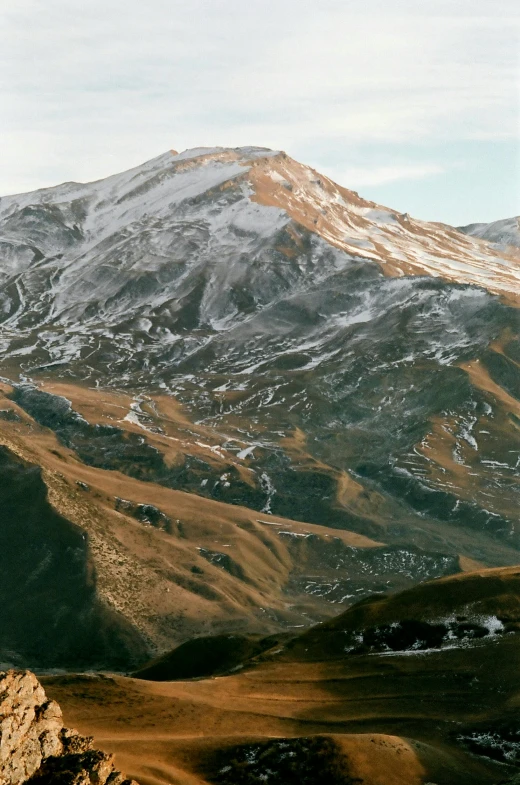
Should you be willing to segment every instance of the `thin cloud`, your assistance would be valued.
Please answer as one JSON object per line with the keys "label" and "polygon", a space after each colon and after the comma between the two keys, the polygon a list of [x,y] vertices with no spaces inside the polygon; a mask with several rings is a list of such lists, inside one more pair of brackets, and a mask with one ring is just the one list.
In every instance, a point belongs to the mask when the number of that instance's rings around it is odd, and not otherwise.
{"label": "thin cloud", "polygon": [[[307,161],[319,161],[328,146],[399,145],[404,159],[408,145],[468,140],[509,141],[518,138],[519,116],[518,84],[519,16],[514,0],[431,0],[427,5],[413,0],[367,0],[362,5],[352,0],[218,0],[150,0],[145,4],[136,0],[89,0],[47,0],[44,10],[36,0],[20,0],[0,10],[1,136],[0,194],[39,187],[60,181],[94,179],[128,168],[173,147],[258,144],[283,149]],[[371,176],[396,181],[396,172],[377,166]],[[349,155],[337,161],[338,170],[348,169]],[[435,167],[439,161],[425,161],[424,166]]]}
{"label": "thin cloud", "polygon": [[436,164],[417,164],[371,167],[351,167],[338,173],[330,171],[330,176],[335,178],[340,184],[350,188],[384,185],[394,182],[406,180],[419,180],[445,174],[446,168]]}

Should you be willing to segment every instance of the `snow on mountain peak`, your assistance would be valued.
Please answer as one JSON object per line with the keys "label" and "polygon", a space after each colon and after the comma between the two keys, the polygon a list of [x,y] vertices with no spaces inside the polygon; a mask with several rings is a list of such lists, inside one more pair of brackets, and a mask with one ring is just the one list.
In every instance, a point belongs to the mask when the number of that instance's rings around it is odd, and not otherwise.
{"label": "snow on mountain peak", "polygon": [[[112,256],[132,247],[132,269],[154,269],[156,253],[165,262],[176,256],[174,238],[183,236],[183,242],[192,232],[207,232],[207,242],[212,248],[224,243],[221,259],[241,254],[244,261],[254,242],[262,242],[290,224],[305,230],[350,258],[377,263],[386,276],[426,275],[460,283],[478,285],[502,296],[510,303],[518,304],[520,287],[520,252],[508,247],[497,248],[447,226],[416,220],[364,199],[280,151],[248,146],[239,148],[199,147],[178,153],[173,149],[125,172],[90,183],[67,183],[48,189],[0,198],[0,222],[4,252],[2,280],[31,268],[34,254],[27,248],[36,248],[40,265],[55,267],[56,306],[67,307],[63,298],[81,269],[92,270]],[[77,286],[73,302],[77,303],[84,298]]]}
{"label": "snow on mountain peak", "polygon": [[310,168],[302,165],[282,153],[265,161],[256,161],[251,168],[250,179],[258,202],[285,210],[296,222],[320,236],[329,243],[353,256],[372,260],[380,264],[384,274],[392,276],[427,275],[465,284],[477,285],[502,296],[511,304],[519,305],[520,299],[520,251],[511,247],[491,247],[446,225],[418,220],[361,198],[358,193],[342,187]]}

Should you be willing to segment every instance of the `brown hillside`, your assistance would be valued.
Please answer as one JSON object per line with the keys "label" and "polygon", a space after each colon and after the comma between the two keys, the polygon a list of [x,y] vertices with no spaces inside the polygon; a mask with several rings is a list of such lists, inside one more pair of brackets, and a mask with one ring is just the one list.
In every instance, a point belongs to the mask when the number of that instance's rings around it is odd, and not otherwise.
{"label": "brown hillside", "polygon": [[[117,750],[118,763],[143,785],[254,782],[255,761],[269,761],[274,771],[283,771],[283,751],[293,751],[301,772],[311,772],[317,754],[345,778],[339,782],[361,781],[364,785],[471,785],[497,785],[515,774],[517,713],[519,699],[520,637],[513,629],[485,637],[447,642],[435,650],[414,650],[359,654],[331,650],[329,633],[342,634],[349,616],[359,625],[407,618],[414,613],[459,615],[473,597],[480,611],[511,619],[517,608],[518,570],[490,571],[434,582],[376,603],[364,602],[333,622],[319,626],[299,638],[296,646],[288,645],[257,659],[253,666],[228,676],[191,681],[157,682],[117,677],[60,676],[45,679],[47,691],[62,704],[67,721],[92,734],[103,747]],[[223,773],[246,775],[251,779],[223,779]]]}

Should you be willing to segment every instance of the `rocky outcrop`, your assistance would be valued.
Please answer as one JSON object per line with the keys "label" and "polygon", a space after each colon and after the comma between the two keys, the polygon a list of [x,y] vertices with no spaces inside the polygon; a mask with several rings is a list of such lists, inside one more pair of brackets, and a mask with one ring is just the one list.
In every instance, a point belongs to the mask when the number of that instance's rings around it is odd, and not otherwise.
{"label": "rocky outcrop", "polygon": [[26,782],[41,785],[132,785],[138,785],[115,769],[112,755],[93,749],[93,738],[81,736],[78,732],[64,727],[61,709],[55,701],[48,700],[42,685],[30,671],[0,672],[0,785],[21,785]]}

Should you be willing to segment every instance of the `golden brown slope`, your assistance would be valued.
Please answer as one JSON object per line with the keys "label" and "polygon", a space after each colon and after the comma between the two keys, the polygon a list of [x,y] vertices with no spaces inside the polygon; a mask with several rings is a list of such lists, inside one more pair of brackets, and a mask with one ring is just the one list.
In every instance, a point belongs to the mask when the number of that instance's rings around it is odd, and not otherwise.
{"label": "golden brown slope", "polygon": [[277,207],[286,211],[297,223],[318,234],[331,244],[351,254],[378,262],[386,276],[429,275],[450,281],[478,285],[500,295],[511,305],[520,305],[520,251],[512,247],[500,250],[483,241],[466,235],[444,224],[422,221],[361,198],[358,194],[338,185],[327,177],[295,161],[284,153],[274,156],[256,160],[252,165],[249,176],[257,201],[262,204]]}
{"label": "golden brown slope", "polygon": [[[334,657],[350,648],[350,641],[353,637],[359,645],[354,650],[393,650],[408,649],[418,651],[427,649],[429,645],[438,648],[453,642],[518,632],[520,628],[520,566],[465,573],[425,583],[395,595],[367,598],[337,617],[313,628],[288,644],[286,657],[308,659]],[[376,629],[391,632],[409,623],[417,624],[417,634],[411,629],[412,638],[393,636],[391,642],[388,638],[373,636]]]}
{"label": "golden brown slope", "polygon": [[501,750],[485,739],[507,740],[518,726],[520,648],[518,632],[495,634],[482,639],[453,642],[435,650],[363,654],[346,653],[330,638],[333,633],[339,638],[357,614],[358,626],[411,617],[436,619],[441,613],[460,617],[472,605],[474,612],[518,618],[518,569],[487,571],[434,582],[376,603],[364,603],[338,618],[305,634],[293,645],[259,658],[243,672],[207,680],[154,683],[119,677],[53,677],[45,680],[47,691],[62,704],[67,721],[96,736],[97,742],[118,752],[118,763],[145,785],[225,782],[215,769],[215,765],[234,767],[243,752],[252,756],[275,742],[321,736],[332,737],[347,758],[349,777],[359,777],[364,785],[456,785],[496,785],[512,777],[520,760],[513,742],[511,757],[500,760]]}
{"label": "golden brown slope", "polygon": [[[433,576],[471,569],[475,562],[467,559],[478,540],[476,534],[437,523],[440,552],[423,551],[407,542],[384,546],[387,523],[393,515],[384,496],[365,487],[345,471],[341,472],[312,456],[301,429],[279,439],[297,472],[320,472],[336,483],[337,491],[329,504],[363,515],[369,529],[380,533],[377,539],[347,530],[301,522],[182,491],[124,474],[120,470],[103,468],[103,453],[97,466],[85,464],[76,452],[63,445],[51,429],[41,426],[14,401],[12,388],[4,383],[0,409],[0,442],[29,465],[41,467],[52,506],[86,535],[98,598],[110,609],[122,615],[143,638],[152,657],[196,635],[233,634],[267,634],[309,625],[334,613],[370,592],[397,590]],[[174,398],[154,395],[136,397],[125,393],[48,380],[42,381],[42,390],[66,397],[81,416],[89,434],[100,426],[117,426],[123,442],[127,436],[154,449],[168,467],[181,466],[189,458],[201,459],[220,480],[232,466],[245,483],[255,464],[229,443],[241,445],[239,427],[199,425]],[[491,564],[512,562],[515,552],[493,541],[485,552]],[[405,507],[398,511],[401,525],[408,523]],[[128,667],[144,665],[144,657]],[[139,416],[133,416],[139,400]]]}
{"label": "golden brown slope", "polygon": [[[0,407],[11,416],[0,420],[0,443],[27,465],[41,467],[51,506],[88,536],[88,545],[99,599],[130,622],[146,640],[150,653],[166,650],[195,634],[238,631],[266,634],[287,626],[303,626],[313,619],[333,614],[336,608],[318,596],[286,594],[288,582],[293,571],[304,569],[305,550],[292,548],[292,541],[311,537],[319,555],[313,558],[313,546],[306,546],[309,562],[319,560],[320,547],[371,550],[380,544],[362,535],[260,514],[256,511],[140,481],[116,471],[109,471],[85,465],[46,428],[40,426],[9,398],[2,397]],[[138,517],[139,505],[151,505],[165,517],[154,524]],[[3,385],[3,394],[11,392],[8,385]],[[113,395],[109,400],[126,400]],[[155,436],[158,445],[164,437]],[[322,565],[325,572],[334,568]]]}

